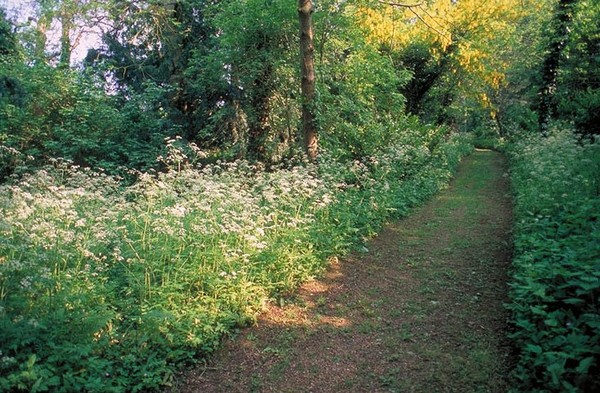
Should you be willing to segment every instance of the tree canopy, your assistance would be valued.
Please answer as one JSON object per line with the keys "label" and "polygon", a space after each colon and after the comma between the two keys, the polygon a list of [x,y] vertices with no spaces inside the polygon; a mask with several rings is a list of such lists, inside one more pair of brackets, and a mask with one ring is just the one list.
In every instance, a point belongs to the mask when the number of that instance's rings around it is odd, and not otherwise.
{"label": "tree canopy", "polygon": [[[150,157],[162,148],[160,140],[177,134],[224,157],[245,157],[273,163],[292,153],[300,145],[302,100],[299,51],[300,36],[296,9],[283,0],[205,1],[183,0],[173,2],[102,0],[31,0],[28,20],[14,23],[3,13],[1,51],[4,80],[4,115],[3,143],[34,156],[67,156],[83,163],[103,162],[107,165],[153,166]],[[358,156],[393,136],[398,124],[414,115],[427,122],[452,125],[466,131],[495,128],[503,136],[510,127],[509,120],[528,125],[536,117],[542,125],[546,116],[573,122],[583,134],[597,134],[598,60],[598,10],[593,1],[519,1],[515,0],[391,2],[381,1],[344,2],[329,0],[313,5],[316,94],[311,109],[323,148]],[[74,116],[85,104],[99,100],[110,115],[101,148],[93,133],[82,132],[65,140],[78,139],[79,148],[61,149],[70,124],[63,116]],[[73,57],[73,50],[91,36],[102,38],[91,47],[84,59]],[[79,101],[65,97],[72,83],[85,85]],[[36,86],[55,86],[33,102],[26,99],[37,94]],[[20,106],[8,107],[17,93]],[[64,109],[62,116],[56,114],[55,104]],[[47,96],[62,97],[41,104]],[[28,116],[36,112],[35,126]]]}

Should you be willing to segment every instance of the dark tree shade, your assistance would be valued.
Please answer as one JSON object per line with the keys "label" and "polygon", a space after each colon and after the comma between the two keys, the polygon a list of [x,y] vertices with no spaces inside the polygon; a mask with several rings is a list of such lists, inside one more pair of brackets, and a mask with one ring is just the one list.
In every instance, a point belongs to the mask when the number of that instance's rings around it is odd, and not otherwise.
{"label": "dark tree shade", "polygon": [[[17,40],[13,31],[12,25],[7,19],[5,11],[0,7],[0,63],[9,62],[16,59],[18,55],[18,49]],[[19,80],[9,75],[0,75],[0,101],[4,99],[14,105],[21,106],[23,103],[25,94]]]}
{"label": "dark tree shade", "polygon": [[11,23],[8,20],[4,9],[0,8],[0,61],[4,61],[8,60],[11,56],[15,56],[17,52],[17,41],[13,32]]}
{"label": "dark tree shade", "polygon": [[551,39],[548,52],[544,60],[542,68],[542,85],[539,91],[539,124],[541,132],[546,136],[549,121],[556,111],[557,105],[555,99],[560,62],[562,53],[568,42],[572,13],[577,0],[560,0],[554,16],[554,21],[555,25],[553,35]]}

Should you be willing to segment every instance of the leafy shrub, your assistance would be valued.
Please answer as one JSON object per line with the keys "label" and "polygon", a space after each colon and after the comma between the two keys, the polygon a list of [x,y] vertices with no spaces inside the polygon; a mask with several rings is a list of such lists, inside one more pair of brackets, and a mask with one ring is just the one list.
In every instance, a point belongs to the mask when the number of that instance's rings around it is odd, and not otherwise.
{"label": "leafy shrub", "polygon": [[578,142],[570,130],[556,130],[549,138],[537,136],[526,138],[511,148],[512,177],[515,194],[515,253],[511,294],[512,301],[509,307],[513,314],[514,332],[512,336],[519,351],[518,363],[514,373],[520,391],[544,392],[591,392],[600,390],[600,310],[598,300],[600,293],[600,201],[600,145]]}
{"label": "leafy shrub", "polygon": [[322,83],[318,87],[317,102],[317,120],[322,130],[319,141],[324,147],[352,159],[375,154],[376,150],[382,146],[387,146],[402,138],[401,131],[407,128],[416,129],[420,127],[408,120],[402,110],[405,100],[398,90],[410,78],[406,71],[398,71],[391,60],[380,53],[374,45],[361,41],[357,36],[363,36],[355,33],[356,37],[348,37],[344,40],[335,40],[331,45],[336,58],[329,61],[317,62],[318,70],[323,77]]}
{"label": "leafy shrub", "polygon": [[574,93],[567,99],[563,99],[560,103],[558,108],[561,118],[572,120],[578,131],[584,134],[600,135],[600,88],[593,89],[589,87],[587,90]]}
{"label": "leafy shrub", "polygon": [[0,187],[0,391],[98,391],[115,392],[156,390],[170,383],[176,368],[216,349],[222,336],[255,317],[266,301],[297,286],[325,268],[327,257],[345,252],[373,234],[389,216],[402,214],[444,185],[460,156],[468,151],[468,138],[449,134],[445,129],[406,130],[405,139],[360,160],[341,162],[325,157],[319,167],[295,164],[267,171],[245,161],[196,167],[191,164],[203,155],[196,147],[180,148],[181,140],[167,140],[170,152],[160,159],[168,169],[163,173],[138,173],[139,182],[126,188],[110,176],[57,161],[50,166]]}
{"label": "leafy shrub", "polygon": [[71,160],[78,164],[100,168],[114,174],[120,172],[120,166],[145,170],[156,167],[156,156],[162,152],[164,139],[179,130],[169,121],[162,104],[164,98],[170,91],[168,87],[159,87],[147,82],[143,93],[129,95],[128,99],[120,101],[114,96],[107,95],[91,78],[80,72],[53,68],[45,65],[28,65],[8,63],[0,63],[0,75],[9,77],[13,86],[6,94],[0,91],[0,167],[0,181],[14,172],[23,158],[14,152],[19,151],[22,156],[36,158],[33,163],[39,167],[45,164],[49,158],[63,158]]}

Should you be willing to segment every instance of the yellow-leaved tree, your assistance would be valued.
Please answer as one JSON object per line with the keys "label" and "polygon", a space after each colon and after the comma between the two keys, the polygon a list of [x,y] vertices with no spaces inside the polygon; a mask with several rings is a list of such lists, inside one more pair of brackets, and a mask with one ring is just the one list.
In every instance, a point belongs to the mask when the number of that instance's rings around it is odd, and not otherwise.
{"label": "yellow-leaved tree", "polygon": [[399,3],[381,0],[369,7],[364,7],[359,10],[364,25],[368,30],[371,39],[379,43],[395,60],[399,67],[405,67],[413,73],[413,78],[402,91],[407,100],[407,110],[429,121],[462,123],[460,125],[468,126],[468,119],[472,119],[474,107],[478,116],[494,120],[497,110],[494,104],[494,96],[505,83],[507,73],[511,67],[513,43],[519,40],[519,27],[527,17],[547,10],[551,1],[515,0],[438,0],[409,3]]}

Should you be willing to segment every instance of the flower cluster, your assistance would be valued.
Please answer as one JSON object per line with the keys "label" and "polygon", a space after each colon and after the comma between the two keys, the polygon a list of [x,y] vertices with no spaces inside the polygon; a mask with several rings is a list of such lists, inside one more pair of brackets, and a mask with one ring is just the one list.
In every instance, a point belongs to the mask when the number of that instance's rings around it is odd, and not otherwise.
{"label": "flower cluster", "polygon": [[[337,161],[324,152],[318,166],[297,160],[295,165],[284,164],[268,170],[246,161],[222,162],[198,167],[204,153],[178,139],[167,140],[168,156],[160,159],[166,170],[138,174],[138,182],[125,188],[119,180],[99,172],[58,161],[46,168],[0,186],[0,324],[9,328],[2,333],[3,348],[11,348],[4,357],[17,360],[0,362],[3,374],[19,373],[20,367],[48,367],[39,372],[95,380],[101,371],[112,376],[149,370],[143,359],[161,357],[175,363],[199,351],[211,351],[230,328],[254,317],[268,299],[299,284],[323,269],[328,256],[343,251],[368,236],[393,212],[419,202],[441,185],[439,171],[433,171],[435,154],[421,143],[401,141],[371,156],[348,162]],[[101,367],[77,366],[83,357],[94,363],[104,359]],[[74,356],[51,365],[56,351]],[[164,372],[166,366],[158,361],[156,373]],[[130,348],[138,348],[140,353],[131,358]],[[29,349],[40,348],[34,355]]]}

